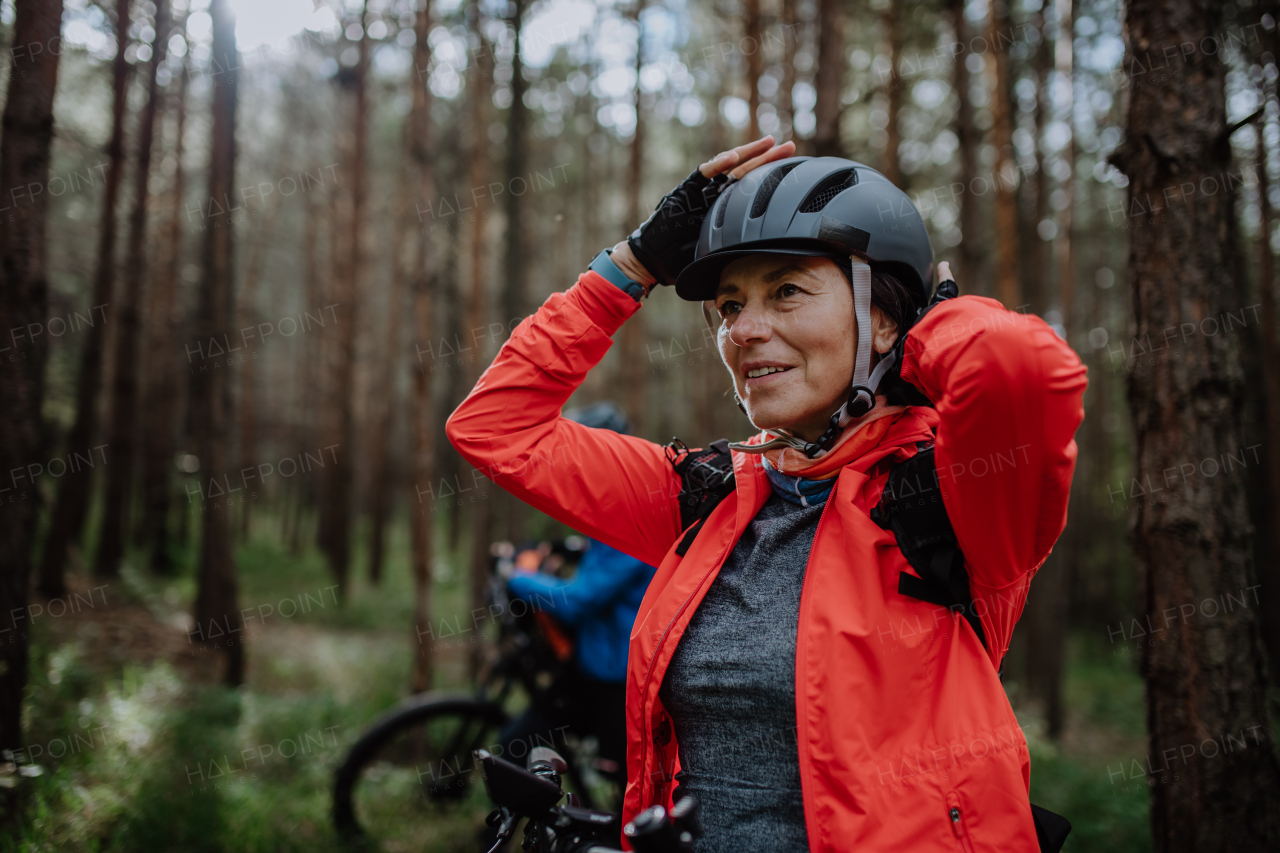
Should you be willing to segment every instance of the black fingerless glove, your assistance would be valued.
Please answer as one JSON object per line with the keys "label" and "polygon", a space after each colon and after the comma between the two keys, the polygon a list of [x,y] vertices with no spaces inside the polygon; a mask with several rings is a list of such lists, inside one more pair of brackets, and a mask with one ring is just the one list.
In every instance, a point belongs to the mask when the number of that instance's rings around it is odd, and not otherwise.
{"label": "black fingerless glove", "polygon": [[708,179],[697,169],[662,199],[651,216],[630,235],[627,242],[634,256],[655,278],[659,284],[673,285],[681,272],[693,261],[703,221],[718,197],[729,183],[727,173]]}

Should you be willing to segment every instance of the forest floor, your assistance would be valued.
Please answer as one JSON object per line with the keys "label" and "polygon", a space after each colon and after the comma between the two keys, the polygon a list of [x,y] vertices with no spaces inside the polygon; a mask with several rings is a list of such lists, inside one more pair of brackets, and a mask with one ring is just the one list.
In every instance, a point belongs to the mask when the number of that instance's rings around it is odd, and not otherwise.
{"label": "forest floor", "polygon": [[[27,805],[16,831],[0,838],[0,851],[176,851],[191,853],[339,850],[329,819],[331,773],[369,722],[405,696],[414,642],[408,567],[391,558],[380,586],[371,586],[358,563],[345,606],[339,607],[321,557],[314,550],[292,556],[265,522],[238,551],[241,602],[256,616],[246,621],[247,682],[239,691],[216,687],[216,661],[186,634],[195,587],[190,554],[178,575],[162,579],[126,565],[121,577],[106,582],[73,573],[65,602],[36,600],[30,624],[33,643],[26,731],[29,757],[40,770],[0,776]],[[1111,652],[1103,639],[1076,637],[1070,642],[1066,695],[1068,710],[1064,734],[1057,743],[1045,739],[1043,721],[1019,700],[1018,684],[1007,685],[1032,751],[1032,801],[1070,817],[1074,827],[1065,851],[1136,853],[1150,849],[1147,800],[1151,774],[1138,775],[1146,755],[1141,681],[1132,658]],[[465,581],[456,559],[441,561],[435,569],[435,613],[464,612]],[[462,650],[438,652],[436,686],[465,687]],[[406,555],[407,526],[401,523],[391,530],[390,555]]]}

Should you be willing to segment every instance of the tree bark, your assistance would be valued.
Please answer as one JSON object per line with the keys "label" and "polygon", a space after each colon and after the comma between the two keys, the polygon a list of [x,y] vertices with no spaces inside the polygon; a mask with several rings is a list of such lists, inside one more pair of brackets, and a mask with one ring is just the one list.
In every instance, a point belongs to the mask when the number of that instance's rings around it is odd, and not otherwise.
{"label": "tree bark", "polygon": [[[1078,142],[1074,122],[1074,89],[1072,84],[1065,107],[1065,119],[1070,129],[1070,135],[1065,155],[1069,172],[1062,184],[1067,193],[1067,202],[1059,217],[1059,234],[1054,246],[1054,262],[1058,275],[1058,300],[1069,342],[1074,328],[1076,292],[1076,267],[1073,238],[1076,191]],[[1069,81],[1074,81],[1073,56],[1075,14],[1073,0],[1057,0],[1059,28],[1055,46],[1055,62],[1057,71]]]}
{"label": "tree bark", "polygon": [[959,180],[962,185],[959,195],[958,225],[961,233],[961,241],[957,247],[959,283],[968,292],[989,293],[979,269],[982,241],[980,213],[972,188],[977,174],[977,158],[978,132],[974,124],[973,107],[970,99],[971,79],[965,60],[970,56],[969,47],[971,32],[964,15],[965,0],[949,0],[948,11],[956,42],[962,47],[953,54],[952,83],[958,103],[953,130],[958,140],[957,159],[959,167]]}
{"label": "tree bark", "polygon": [[887,138],[884,154],[884,175],[896,186],[904,189],[899,149],[902,141],[899,122],[903,98],[903,84],[899,76],[899,67],[901,60],[902,39],[899,0],[889,0],[882,15],[882,23],[887,44],[890,67],[885,86],[888,101]]}
{"label": "tree bark", "polygon": [[339,597],[345,598],[349,585],[351,549],[351,511],[354,476],[355,427],[354,394],[358,307],[362,292],[364,257],[364,221],[366,200],[369,40],[367,30],[370,4],[365,0],[360,15],[361,36],[358,45],[358,58],[352,81],[354,92],[353,140],[351,164],[351,184],[349,216],[348,257],[345,272],[339,279],[343,289],[338,300],[347,314],[339,328],[335,381],[335,390],[339,427],[338,452],[333,462],[323,507],[321,523],[327,531],[327,557],[339,589]]}
{"label": "tree bark", "polygon": [[[645,333],[645,318],[642,312],[635,315],[624,325],[619,334],[621,358],[619,363],[622,406],[639,434],[643,434],[648,408],[647,404],[649,371],[644,353]],[[628,233],[646,218],[643,199],[643,189],[645,146],[645,121],[639,77],[644,57],[644,41],[641,19],[647,0],[638,0],[634,10],[637,35],[635,67],[636,77],[634,96],[636,123],[629,154],[626,191],[628,221],[626,228]]]}
{"label": "tree bark", "polygon": [[[1260,340],[1262,347],[1264,383],[1263,392],[1263,420],[1266,436],[1280,436],[1280,343],[1277,339],[1278,316],[1275,293],[1274,260],[1270,240],[1272,218],[1268,198],[1267,155],[1263,124],[1259,122],[1259,161],[1258,166],[1261,215],[1259,247],[1259,266]],[[1262,533],[1266,540],[1264,551],[1271,563],[1259,572],[1267,602],[1266,619],[1268,645],[1273,667],[1280,669],[1280,449],[1271,444],[1264,448],[1267,467],[1263,475],[1264,506],[1267,513],[1266,526]],[[1273,680],[1280,673],[1272,671]]]}
{"label": "tree bark", "polygon": [[1050,95],[1049,76],[1053,66],[1053,45],[1047,38],[1048,29],[1043,8],[1033,16],[1035,30],[1039,35],[1031,62],[1036,88],[1036,98],[1033,113],[1035,147],[1034,154],[1035,172],[1032,204],[1033,210],[1026,233],[1031,244],[1026,256],[1027,265],[1025,269],[1026,292],[1025,299],[1031,313],[1042,314],[1046,309],[1048,276],[1046,263],[1049,244],[1038,233],[1039,224],[1049,216],[1048,194],[1050,182],[1046,169],[1043,145]]}
{"label": "tree bark", "polygon": [[125,275],[116,312],[118,323],[115,341],[113,385],[109,438],[113,464],[107,467],[102,536],[95,560],[95,574],[102,577],[118,577],[130,526],[137,449],[138,373],[137,357],[142,327],[140,318],[143,287],[148,272],[145,245],[147,235],[149,192],[155,123],[159,101],[157,74],[166,56],[170,27],[168,0],[156,0],[152,51],[147,70],[147,99],[139,118],[133,206],[130,214],[125,261]]}
{"label": "tree bark", "polygon": [[[1065,726],[1065,708],[1062,691],[1073,580],[1078,563],[1081,522],[1077,511],[1081,509],[1078,490],[1074,480],[1068,517],[1079,520],[1066,531],[1054,554],[1037,575],[1022,622],[1026,629],[1025,675],[1029,691],[1042,707],[1050,738],[1059,739]],[[1041,28],[1042,40],[1035,58],[1038,86],[1036,113],[1037,140],[1034,220],[1037,224],[1048,215],[1047,197],[1048,183],[1040,150],[1044,120],[1044,106],[1051,55]],[[1071,204],[1063,212],[1063,227],[1058,239],[1053,245],[1059,278],[1059,299],[1067,340],[1071,340],[1074,321],[1074,270],[1071,227]],[[1032,311],[1043,310],[1045,287],[1044,243],[1033,229],[1032,268],[1033,278],[1027,295]],[[1067,47],[1067,66],[1062,71],[1070,78],[1071,17],[1069,0],[1060,0],[1059,7],[1067,6],[1060,31]],[[1074,167],[1063,186],[1074,195],[1074,171]],[[1074,139],[1065,153],[1069,160],[1074,158]]]}
{"label": "tree bark", "polygon": [[841,0],[818,0],[818,47],[817,68],[814,81],[816,92],[815,115],[815,129],[812,146],[814,156],[844,157],[844,151],[840,138],[840,121],[843,109],[841,102],[841,91],[845,66],[842,5]]}
{"label": "tree bark", "polygon": [[794,133],[794,114],[793,91],[797,81],[795,58],[798,36],[797,0],[781,0],[781,22],[784,30],[783,37],[782,78],[777,99],[777,107],[780,125],[778,140],[784,140],[792,137]]}
{"label": "tree bark", "polygon": [[[193,401],[197,407],[196,418],[203,497],[201,507],[202,533],[197,574],[197,593],[194,611],[196,639],[221,650],[224,661],[222,680],[229,686],[240,685],[244,678],[244,633],[238,603],[238,583],[231,538],[231,441],[233,418],[230,379],[227,370],[209,370],[193,376]],[[219,71],[214,74],[209,176],[210,199],[228,198],[235,192],[234,173],[236,152],[235,133],[239,65],[235,37],[235,19],[227,0],[212,0],[209,11],[213,22],[212,62]],[[201,341],[220,340],[234,333],[234,231],[229,213],[207,219],[203,253],[204,266],[197,318]]]}
{"label": "tree bark", "polygon": [[[413,693],[430,690],[434,668],[434,650],[429,644],[420,642],[420,630],[431,623],[431,573],[434,508],[417,503],[411,515],[411,559],[414,582],[414,635],[411,647],[416,650],[411,680]],[[431,60],[429,37],[431,26],[430,0],[423,0],[417,11],[414,66],[419,72],[413,84],[410,120],[409,152],[416,175],[419,198],[429,200],[436,198],[431,143],[431,94],[425,76]],[[414,371],[412,419],[412,472],[414,483],[435,483],[435,445],[431,374],[433,365],[420,363]],[[413,325],[418,332],[434,339],[432,256],[430,228],[419,228],[413,282]]]}
{"label": "tree bark", "polygon": [[[506,144],[507,192],[505,196],[505,235],[504,268],[501,309],[506,329],[512,329],[515,322],[529,313],[526,300],[527,270],[532,265],[527,248],[524,194],[510,191],[517,180],[526,180],[529,114],[524,98],[528,87],[523,75],[523,63],[520,55],[523,25],[529,0],[512,0],[511,6],[514,35],[514,49],[512,63],[512,103],[509,111]],[[518,542],[522,539],[527,505],[503,490],[499,496],[505,507],[507,539]]]}
{"label": "tree bark", "polygon": [[[486,186],[489,166],[487,124],[494,60],[491,47],[483,33],[481,5],[477,0],[468,6],[468,28],[475,37],[479,48],[472,53],[476,64],[468,69],[468,88],[474,86],[474,95],[469,98],[469,114],[470,135],[468,172],[469,188]],[[485,287],[486,266],[485,249],[485,216],[473,215],[470,224],[470,286],[468,312],[469,328],[467,332],[476,362],[468,372],[471,377],[478,377],[486,354],[483,333],[488,314]],[[492,525],[493,489],[474,504],[472,523],[472,546],[469,591],[472,609],[486,607],[486,591],[489,573],[489,541]],[[473,679],[478,675],[483,661],[483,651],[477,643],[469,656],[469,672]],[[470,477],[476,485],[479,480],[471,466],[464,466],[463,477]]]}
{"label": "tree bark", "polygon": [[747,130],[747,142],[760,137],[758,114],[760,103],[759,83],[762,72],[763,45],[760,0],[744,0],[744,41],[755,47],[746,53],[749,117],[749,122]]}
{"label": "tree bark", "polygon": [[[1275,293],[1274,258],[1271,246],[1272,222],[1267,164],[1271,156],[1265,139],[1266,121],[1265,108],[1258,124],[1258,170],[1261,220],[1259,247],[1259,300],[1261,311],[1259,338],[1262,352],[1262,412],[1264,436],[1280,436],[1280,343],[1277,326],[1280,320]],[[1261,476],[1265,523],[1261,532],[1266,562],[1258,568],[1266,610],[1264,618],[1272,668],[1270,673],[1273,683],[1280,682],[1280,448],[1272,441],[1262,448],[1267,465]],[[1273,65],[1280,50],[1280,35],[1273,29],[1264,37],[1263,45],[1271,51]],[[1263,86],[1263,107],[1276,98],[1275,85],[1271,83]],[[1267,3],[1267,11],[1274,17],[1280,13],[1280,3]]]}
{"label": "tree bark", "polygon": [[[1180,357],[1135,366],[1128,376],[1128,398],[1135,429],[1132,535],[1145,617],[1167,628],[1167,642],[1142,643],[1141,670],[1146,683],[1149,758],[1164,767],[1186,744],[1195,752],[1150,791],[1154,850],[1201,852],[1280,849],[1280,770],[1267,703],[1266,655],[1256,607],[1238,605],[1240,597],[1255,597],[1258,578],[1252,561],[1250,526],[1240,474],[1167,481],[1163,473],[1210,458],[1223,467],[1244,449],[1240,412],[1243,390],[1239,334],[1198,335],[1180,342]],[[1219,56],[1196,51],[1161,86],[1133,86],[1128,104],[1126,137],[1114,160],[1128,176],[1127,210],[1143,223],[1131,230],[1129,261],[1136,340],[1158,340],[1162,329],[1219,317],[1237,306],[1232,257],[1236,241],[1234,192],[1229,183],[1218,194],[1179,198],[1176,188],[1224,174],[1230,167],[1224,84],[1226,70]],[[1224,28],[1222,5],[1188,0],[1131,0],[1126,9],[1126,68],[1160,47],[1211,39]],[[1169,187],[1183,215],[1151,218],[1148,201],[1161,198]],[[1194,607],[1194,615],[1182,622],[1183,605]],[[1225,596],[1233,595],[1238,603],[1227,608]],[[1208,618],[1208,601],[1220,606]],[[1153,494],[1168,485],[1175,494]]]}
{"label": "tree bark", "polygon": [[1009,48],[1013,38],[1009,21],[1008,3],[993,2],[989,11],[987,41],[995,64],[994,87],[991,98],[993,118],[993,143],[997,149],[995,211],[996,261],[995,282],[996,296],[1007,308],[1014,309],[1022,304],[1019,269],[1017,189],[1019,178],[1012,138],[1013,126]]}
{"label": "tree bark", "polygon": [[[107,307],[112,302],[115,270],[116,210],[124,163],[124,126],[130,65],[125,61],[129,24],[129,0],[117,0],[117,50],[113,65],[112,128],[107,147],[108,162],[104,184],[102,209],[93,293],[93,305]],[[40,571],[40,589],[45,596],[56,597],[65,594],[64,571],[69,549],[81,544],[92,494],[94,465],[88,465],[67,473],[60,486],[53,511]],[[67,451],[88,453],[98,430],[97,397],[101,381],[106,330],[104,316],[89,329],[82,351],[76,389],[76,418],[67,439]]]}
{"label": "tree bark", "polygon": [[[175,170],[169,198],[170,205],[165,254],[166,264],[162,274],[154,277],[147,309],[147,356],[144,361],[143,422],[142,478],[143,510],[141,542],[151,549],[150,568],[157,573],[168,574],[175,570],[170,549],[170,512],[172,501],[172,474],[182,390],[186,383],[180,383],[174,366],[176,335],[180,322],[177,300],[183,257],[183,198],[185,187],[184,151],[186,103],[190,75],[188,60],[184,56],[175,107]],[[177,28],[185,34],[185,25]]]}
{"label": "tree bark", "polygon": [[[256,327],[259,319],[256,302],[258,285],[265,262],[264,256],[273,242],[278,218],[282,206],[280,202],[267,202],[264,198],[261,222],[254,228],[254,238],[245,270],[240,297],[237,301],[240,328]],[[241,364],[239,380],[239,470],[256,469],[262,460],[258,459],[258,359],[250,357]],[[241,506],[239,536],[242,541],[249,541],[252,513],[256,501],[248,498]],[[288,166],[294,135],[286,135],[279,157],[279,164],[272,174],[281,174]]]}
{"label": "tree bark", "polygon": [[[369,580],[374,587],[380,585],[385,560],[386,528],[393,505],[393,485],[396,479],[393,469],[391,447],[398,407],[400,344],[407,277],[416,273],[406,256],[409,245],[408,211],[411,206],[412,181],[417,169],[412,150],[416,143],[414,139],[419,120],[411,111],[404,130],[405,156],[401,165],[393,217],[392,257],[384,345],[379,376],[375,381],[370,456],[373,473],[370,499]],[[426,84],[413,80],[410,84],[417,98],[417,87]]]}
{"label": "tree bark", "polygon": [[[39,500],[33,485],[18,487],[11,474],[37,461],[42,444],[42,407],[48,347],[45,336],[34,336],[25,349],[26,357],[4,366],[8,372],[0,388],[0,467],[9,486],[0,488],[6,506],[0,517],[0,619],[0,636],[9,631],[7,640],[0,642],[0,749],[19,749],[26,743],[22,736],[22,702],[28,675],[29,621],[26,617],[33,539]],[[13,60],[0,142],[0,187],[43,187],[47,185],[54,123],[52,110],[58,70],[58,53],[48,50]],[[47,320],[46,223],[49,194],[34,191],[21,201],[23,214],[0,228],[0,322],[5,329],[36,327]],[[47,45],[57,43],[63,9],[61,0],[16,0],[12,43]]]}

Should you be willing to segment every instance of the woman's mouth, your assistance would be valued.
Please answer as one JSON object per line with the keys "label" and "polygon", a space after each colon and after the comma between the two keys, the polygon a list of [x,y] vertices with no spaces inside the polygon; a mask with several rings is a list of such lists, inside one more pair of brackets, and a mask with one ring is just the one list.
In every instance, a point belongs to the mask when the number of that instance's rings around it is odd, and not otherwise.
{"label": "woman's mouth", "polygon": [[779,365],[766,365],[749,369],[744,372],[747,384],[752,386],[772,382],[773,378],[792,369],[791,367]]}

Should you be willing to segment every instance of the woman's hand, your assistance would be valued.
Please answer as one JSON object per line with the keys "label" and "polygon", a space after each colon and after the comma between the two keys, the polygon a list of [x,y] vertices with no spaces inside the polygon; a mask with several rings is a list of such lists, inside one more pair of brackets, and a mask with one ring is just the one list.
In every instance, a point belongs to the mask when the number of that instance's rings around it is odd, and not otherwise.
{"label": "woman's hand", "polygon": [[794,155],[796,146],[790,141],[775,146],[773,136],[765,137],[722,153],[702,164],[660,202],[653,215],[625,240],[616,245],[611,256],[615,264],[631,279],[649,288],[656,283],[672,285],[682,270],[692,262],[704,218],[724,188],[759,166]]}

